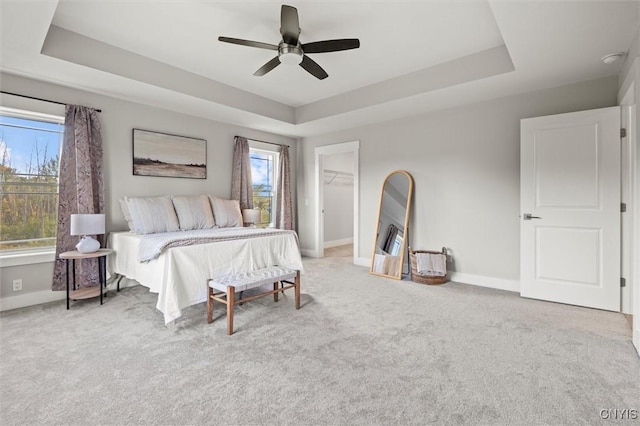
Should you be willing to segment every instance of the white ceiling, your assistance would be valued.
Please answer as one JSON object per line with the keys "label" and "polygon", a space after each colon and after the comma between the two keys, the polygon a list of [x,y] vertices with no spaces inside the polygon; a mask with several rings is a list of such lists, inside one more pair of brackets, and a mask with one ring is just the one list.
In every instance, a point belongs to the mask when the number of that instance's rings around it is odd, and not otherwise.
{"label": "white ceiling", "polygon": [[298,66],[283,64],[261,78],[251,74],[274,56],[276,52],[218,42],[218,35],[279,44],[280,1],[162,1],[0,0],[1,30],[0,70],[208,118],[292,136],[306,136],[559,85],[618,74],[622,61],[606,66],[599,59],[607,53],[628,51],[639,24],[639,7],[637,1],[400,1],[388,2],[292,1],[285,3],[298,8],[302,43],[337,38],[360,38],[361,49],[310,55],[330,74],[326,80],[318,80]]}

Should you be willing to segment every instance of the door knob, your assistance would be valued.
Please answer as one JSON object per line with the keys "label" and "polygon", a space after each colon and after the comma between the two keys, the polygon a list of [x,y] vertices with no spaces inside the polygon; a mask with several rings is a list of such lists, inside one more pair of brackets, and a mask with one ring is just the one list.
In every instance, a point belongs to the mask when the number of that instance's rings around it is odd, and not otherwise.
{"label": "door knob", "polygon": [[524,215],[523,213],[523,220],[540,219],[541,219],[541,217],[535,216],[529,213],[525,213]]}

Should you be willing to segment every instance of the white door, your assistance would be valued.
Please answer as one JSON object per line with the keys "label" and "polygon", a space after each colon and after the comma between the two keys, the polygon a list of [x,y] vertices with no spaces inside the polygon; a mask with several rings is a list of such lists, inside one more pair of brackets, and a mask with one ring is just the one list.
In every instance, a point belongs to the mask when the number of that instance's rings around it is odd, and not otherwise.
{"label": "white door", "polygon": [[619,106],[601,109],[521,120],[521,296],[582,306],[616,311],[620,311],[620,111]]}

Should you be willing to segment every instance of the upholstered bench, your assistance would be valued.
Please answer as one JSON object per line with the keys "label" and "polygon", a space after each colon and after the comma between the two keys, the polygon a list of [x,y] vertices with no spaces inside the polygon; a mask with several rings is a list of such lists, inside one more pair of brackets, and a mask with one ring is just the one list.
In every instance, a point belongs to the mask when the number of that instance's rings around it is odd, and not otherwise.
{"label": "upholstered bench", "polygon": [[[274,301],[278,302],[278,293],[294,287],[296,309],[300,309],[300,276],[299,271],[278,266],[273,266],[249,272],[226,275],[208,280],[207,285],[208,290],[207,303],[207,317],[208,323],[213,322],[213,300],[225,304],[227,308],[227,331],[229,335],[233,334],[233,325],[234,305],[272,294],[274,295]],[[240,299],[236,299],[236,293],[266,285],[273,284],[273,289],[243,298],[241,293]],[[282,287],[278,286],[282,283]]]}

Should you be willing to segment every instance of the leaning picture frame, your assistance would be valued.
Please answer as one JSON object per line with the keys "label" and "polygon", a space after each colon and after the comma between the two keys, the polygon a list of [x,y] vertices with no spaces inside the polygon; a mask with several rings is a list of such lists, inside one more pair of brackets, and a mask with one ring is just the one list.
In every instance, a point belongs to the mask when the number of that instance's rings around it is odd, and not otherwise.
{"label": "leaning picture frame", "polygon": [[206,161],[207,157],[206,140],[197,138],[176,135],[134,128],[132,132],[133,170],[133,175],[142,176],[168,177],[183,178],[206,179]]}

